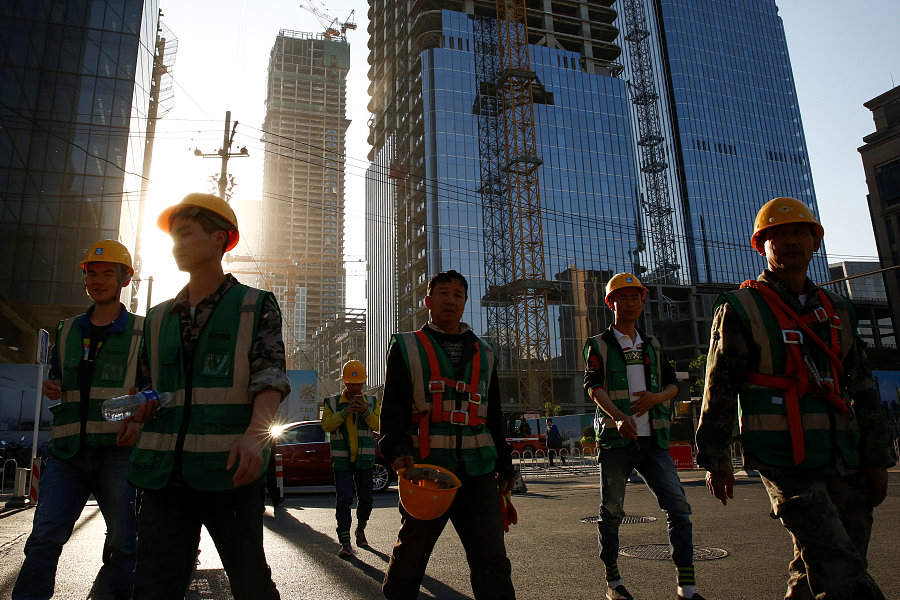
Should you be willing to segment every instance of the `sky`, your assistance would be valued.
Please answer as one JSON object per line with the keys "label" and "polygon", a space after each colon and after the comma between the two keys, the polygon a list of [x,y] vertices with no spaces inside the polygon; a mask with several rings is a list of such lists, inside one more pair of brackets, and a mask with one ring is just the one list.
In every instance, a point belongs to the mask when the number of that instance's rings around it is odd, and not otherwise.
{"label": "sky", "polygon": [[[194,148],[213,154],[222,146],[225,110],[238,122],[233,150],[246,146],[250,157],[230,160],[229,169],[236,182],[233,203],[245,238],[233,253],[246,256],[256,249],[246,242],[258,237],[254,215],[262,194],[263,152],[260,129],[264,118],[268,57],[279,29],[313,32],[324,31],[324,25],[297,0],[195,0],[191,2],[160,0],[164,24],[179,38],[174,70],[174,108],[158,123],[144,236],[145,276],[154,276],[152,304],[174,295],[187,281],[186,275],[176,272],[169,238],[155,228],[155,215],[191,191],[211,191],[208,178],[219,172],[220,160],[194,157]],[[900,83],[900,43],[897,36],[900,8],[898,0],[784,0],[777,2],[786,33],[829,260],[878,260],[866,200],[867,188],[858,149],[864,136],[874,131],[873,115],[862,104]],[[308,0],[342,21],[355,9],[356,31],[348,31],[352,64],[348,75],[347,116],[352,121],[346,137],[345,256],[348,261],[347,307],[365,308],[364,218],[364,177],[368,154],[367,5],[359,0],[332,0],[326,7],[315,0]],[[247,265],[226,265],[240,278]]]}

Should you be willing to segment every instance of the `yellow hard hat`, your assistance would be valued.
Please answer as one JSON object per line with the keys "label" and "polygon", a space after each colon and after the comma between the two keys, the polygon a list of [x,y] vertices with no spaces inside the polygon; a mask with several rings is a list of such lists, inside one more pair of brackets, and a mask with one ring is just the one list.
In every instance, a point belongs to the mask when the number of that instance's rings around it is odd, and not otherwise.
{"label": "yellow hard hat", "polygon": [[132,265],[131,255],[126,247],[118,241],[108,239],[98,241],[92,245],[83,261],[80,264],[81,269],[85,270],[88,263],[101,262],[105,262],[125,265],[128,269],[128,278],[134,273]]}
{"label": "yellow hard hat", "polygon": [[343,366],[342,377],[342,381],[345,383],[366,383],[367,377],[365,366],[360,360],[350,360]]}
{"label": "yellow hard hat", "polygon": [[620,273],[615,275],[607,282],[605,300],[610,309],[614,308],[611,296],[615,292],[624,288],[637,288],[641,290],[643,300],[645,299],[647,291],[638,278],[634,275],[630,273]]}
{"label": "yellow hard hat", "polygon": [[237,218],[233,210],[227,202],[215,195],[203,193],[191,193],[184,197],[181,202],[165,209],[159,216],[157,222],[158,228],[167,233],[170,233],[172,215],[178,210],[190,206],[205,209],[225,219],[233,228],[229,233],[229,238],[225,248],[226,252],[232,249],[238,243],[239,237]]}
{"label": "yellow hard hat", "polygon": [[767,229],[775,226],[793,223],[807,223],[813,226],[819,241],[824,237],[824,230],[809,207],[797,199],[788,197],[779,197],[771,200],[762,206],[755,218],[754,231],[751,238],[751,246],[761,254],[765,254],[764,241],[759,238],[760,234]]}
{"label": "yellow hard hat", "polygon": [[451,506],[458,490],[461,486],[461,482],[455,474],[446,468],[429,464],[418,464],[408,469],[399,469],[398,474],[398,484],[400,501],[405,511],[415,518],[421,520],[431,520],[441,517]]}

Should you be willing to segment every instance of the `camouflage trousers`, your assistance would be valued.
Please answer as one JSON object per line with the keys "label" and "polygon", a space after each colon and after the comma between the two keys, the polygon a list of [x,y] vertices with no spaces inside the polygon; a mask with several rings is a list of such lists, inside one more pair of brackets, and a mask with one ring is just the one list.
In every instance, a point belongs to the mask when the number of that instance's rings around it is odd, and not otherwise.
{"label": "camouflage trousers", "polygon": [[772,518],[778,518],[791,535],[793,541],[794,557],[789,566],[789,578],[785,598],[794,600],[884,600],[884,596],[867,570],[867,551],[873,520],[873,507],[868,484],[861,472],[843,476],[836,473],[808,472],[798,469],[767,468],[759,470],[772,505]]}

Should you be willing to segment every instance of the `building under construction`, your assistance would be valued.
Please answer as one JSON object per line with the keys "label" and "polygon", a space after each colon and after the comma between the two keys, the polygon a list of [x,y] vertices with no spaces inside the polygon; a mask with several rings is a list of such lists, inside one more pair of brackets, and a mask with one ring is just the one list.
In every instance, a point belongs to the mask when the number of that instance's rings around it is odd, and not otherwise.
{"label": "building under construction", "polygon": [[324,35],[280,30],[270,55],[263,140],[265,147],[260,254],[250,266],[262,274],[262,284],[274,292],[283,312],[284,334],[289,368],[315,369],[315,355],[308,346],[315,331],[329,315],[343,314],[345,308],[344,229],[344,167],[345,135],[349,122],[346,117],[346,76],[349,69],[349,45],[344,39],[332,39]]}
{"label": "building under construction", "polygon": [[[390,249],[367,240],[370,279],[395,282],[396,303],[369,297],[369,329],[378,330],[377,320],[395,319],[398,330],[414,330],[428,319],[424,299],[430,275],[453,267],[470,279],[466,321],[498,349],[505,412],[544,409],[547,401],[566,411],[587,409],[582,387],[582,343],[608,325],[612,315],[603,304],[603,286],[611,274],[625,270],[639,274],[650,286],[644,329],[659,336],[671,357],[685,364],[705,350],[716,295],[759,272],[765,264],[748,245],[756,209],[775,195],[795,196],[817,210],[781,20],[773,0],[720,4],[664,0],[443,1],[369,0],[370,184],[366,203],[384,214],[384,197],[392,197],[393,261],[372,259]],[[369,356],[384,356],[388,339],[369,338]],[[813,278],[824,280],[824,252],[812,265]],[[544,380],[547,386],[522,385],[523,379]]]}
{"label": "building under construction", "polygon": [[[597,293],[574,288],[597,285],[593,274],[630,270],[641,238],[637,176],[626,83],[618,77],[617,15],[608,2],[570,0],[540,4],[510,16],[505,41],[499,41],[495,2],[370,1],[369,48],[371,170],[367,208],[388,193],[393,197],[395,243],[392,248],[367,242],[368,262],[383,268],[369,271],[369,279],[387,282],[396,277],[396,309],[369,299],[369,330],[378,329],[376,321],[394,318],[400,331],[418,328],[428,319],[424,301],[428,279],[435,272],[452,268],[466,275],[471,286],[464,321],[493,342],[502,358],[500,371],[504,410],[510,412],[538,408],[551,401],[566,410],[585,410],[580,349],[589,327],[605,327],[610,314],[597,303]],[[526,370],[553,385],[522,387],[520,375]],[[388,339],[369,338],[369,356],[384,355]],[[496,219],[508,206],[525,207],[520,213]],[[372,255],[394,252],[393,265]],[[535,327],[525,330],[523,324],[533,320]]]}

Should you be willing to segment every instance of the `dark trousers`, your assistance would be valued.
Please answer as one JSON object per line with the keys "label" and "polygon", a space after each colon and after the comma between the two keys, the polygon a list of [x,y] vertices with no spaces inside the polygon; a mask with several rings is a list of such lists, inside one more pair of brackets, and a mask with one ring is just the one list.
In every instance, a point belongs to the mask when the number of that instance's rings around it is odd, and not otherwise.
{"label": "dark trousers", "polygon": [[357,508],[357,526],[364,528],[371,514],[373,505],[372,488],[372,469],[357,469],[351,464],[350,470],[345,471],[334,470],[336,490],[336,517],[338,538],[341,543],[350,542],[351,516],[351,508],[355,497],[358,501]]}
{"label": "dark trousers", "polygon": [[135,490],[127,481],[130,448],[109,447],[81,449],[72,459],[59,459],[54,456],[49,459],[42,478],[40,500],[35,511],[32,532],[24,546],[25,558],[12,593],[13,600],[45,600],[53,597],[58,561],[63,547],[70,537],[90,495],[95,496],[107,527],[102,553],[103,564],[93,584],[93,597],[99,600],[130,598],[131,593],[136,550],[134,508]]}
{"label": "dark trousers", "polygon": [[789,579],[785,598],[807,600],[884,600],[884,596],[867,571],[867,551],[873,520],[873,506],[867,482],[860,472],[850,475],[810,473],[800,469],[761,469],[760,474],[770,498],[773,518],[778,518],[791,535],[794,547],[794,557],[789,566]]}
{"label": "dark trousers", "polygon": [[425,521],[412,518],[400,505],[401,527],[383,583],[384,596],[390,600],[412,600],[416,599],[432,551],[448,520],[452,522],[463,545],[470,570],[470,578],[475,598],[479,600],[515,600],[515,593],[511,580],[511,565],[506,555],[501,507],[497,484],[493,474],[465,477],[448,512],[441,518]]}
{"label": "dark trousers", "polygon": [[619,527],[625,515],[624,505],[627,479],[633,470],[637,470],[644,479],[667,518],[667,529],[673,561],[677,567],[690,567],[693,563],[693,551],[691,510],[669,451],[658,447],[653,439],[642,438],[621,448],[602,449],[599,454],[601,473],[601,500],[598,525],[598,541],[601,560],[608,566],[617,564],[619,545]]}
{"label": "dark trousers", "polygon": [[235,600],[276,600],[280,599],[264,554],[262,525],[264,489],[261,479],[253,483],[227,492],[202,492],[183,487],[170,486],[161,490],[144,490],[140,492],[138,512],[138,545],[134,600],[172,600],[184,597],[196,559],[202,525],[209,531],[229,579]]}

